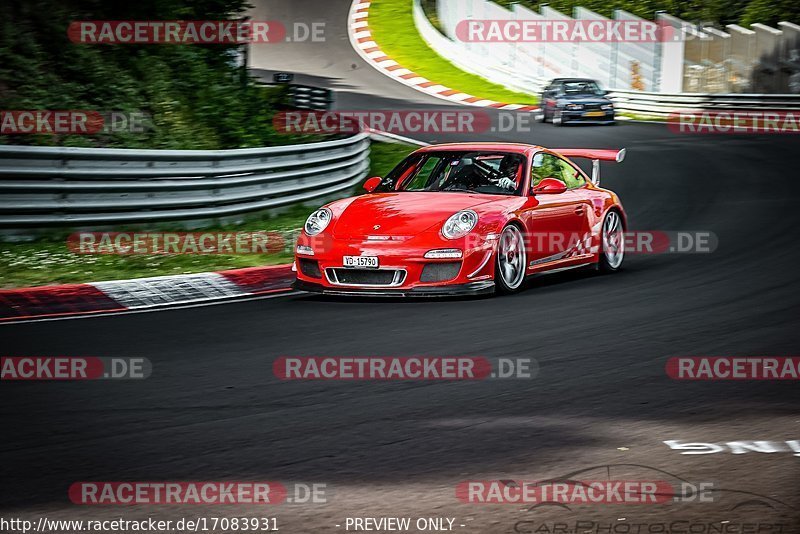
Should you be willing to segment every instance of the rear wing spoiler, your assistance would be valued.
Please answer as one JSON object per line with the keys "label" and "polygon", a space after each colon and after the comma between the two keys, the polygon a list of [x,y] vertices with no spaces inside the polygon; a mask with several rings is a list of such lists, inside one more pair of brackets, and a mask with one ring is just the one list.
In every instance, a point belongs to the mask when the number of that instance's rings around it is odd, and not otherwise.
{"label": "rear wing spoiler", "polygon": [[569,158],[580,158],[592,160],[592,175],[591,180],[595,185],[599,185],[600,181],[600,174],[599,161],[613,161],[619,163],[624,160],[626,153],[626,149],[624,148],[618,150],[610,149],[551,149],[555,152]]}

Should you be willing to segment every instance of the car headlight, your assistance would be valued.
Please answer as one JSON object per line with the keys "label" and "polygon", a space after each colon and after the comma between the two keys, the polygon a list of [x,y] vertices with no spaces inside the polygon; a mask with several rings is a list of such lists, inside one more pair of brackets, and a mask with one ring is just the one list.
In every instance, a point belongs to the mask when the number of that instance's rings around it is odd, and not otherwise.
{"label": "car headlight", "polygon": [[579,110],[583,109],[583,105],[581,104],[567,104],[567,109],[574,110]]}
{"label": "car headlight", "polygon": [[317,235],[326,229],[332,218],[332,212],[327,208],[321,208],[311,214],[307,219],[304,226],[304,229],[307,235],[313,236]]}
{"label": "car headlight", "polygon": [[442,235],[448,239],[454,239],[462,237],[468,233],[474,228],[478,221],[478,216],[473,210],[462,210],[449,217],[442,227]]}
{"label": "car headlight", "polygon": [[613,104],[608,103],[610,104],[605,104],[601,105],[601,109],[605,110],[609,110],[613,109]]}

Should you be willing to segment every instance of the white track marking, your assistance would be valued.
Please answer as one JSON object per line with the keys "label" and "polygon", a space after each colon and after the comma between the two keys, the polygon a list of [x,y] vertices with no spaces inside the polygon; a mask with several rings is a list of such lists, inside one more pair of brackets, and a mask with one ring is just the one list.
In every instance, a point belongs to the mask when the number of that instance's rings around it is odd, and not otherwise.
{"label": "white track marking", "polygon": [[300,295],[306,293],[299,291],[288,291],[271,294],[244,296],[240,298],[234,298],[226,297],[213,300],[170,306],[163,305],[159,306],[153,306],[149,308],[142,308],[110,312],[102,312],[87,313],[79,315],[71,315],[59,317],[50,317],[0,321],[0,327],[6,325],[10,326],[19,324],[93,318],[99,319],[112,316],[156,312],[163,312],[208,306],[228,304],[252,301],[257,300],[279,298]]}

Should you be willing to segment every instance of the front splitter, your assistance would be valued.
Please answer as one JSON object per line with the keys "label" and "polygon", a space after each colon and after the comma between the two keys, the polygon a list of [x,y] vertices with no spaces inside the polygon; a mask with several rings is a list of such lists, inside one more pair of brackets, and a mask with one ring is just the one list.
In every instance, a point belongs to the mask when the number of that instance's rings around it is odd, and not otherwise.
{"label": "front splitter", "polygon": [[298,279],[291,285],[296,290],[335,296],[374,297],[451,297],[485,295],[492,294],[496,291],[494,282],[489,280],[456,285],[415,287],[410,289],[359,288],[332,288]]}

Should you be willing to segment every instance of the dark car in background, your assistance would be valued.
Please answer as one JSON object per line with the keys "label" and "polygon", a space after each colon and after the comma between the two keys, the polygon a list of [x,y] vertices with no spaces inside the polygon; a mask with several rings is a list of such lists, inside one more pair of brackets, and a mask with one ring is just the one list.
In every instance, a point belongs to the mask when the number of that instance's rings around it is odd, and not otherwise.
{"label": "dark car in background", "polygon": [[608,92],[601,89],[596,81],[590,79],[570,78],[558,78],[551,81],[545,88],[541,97],[541,111],[537,118],[545,122],[551,121],[555,125],[559,126],[575,122],[601,124],[615,124],[615,115],[613,103],[607,96]]}

